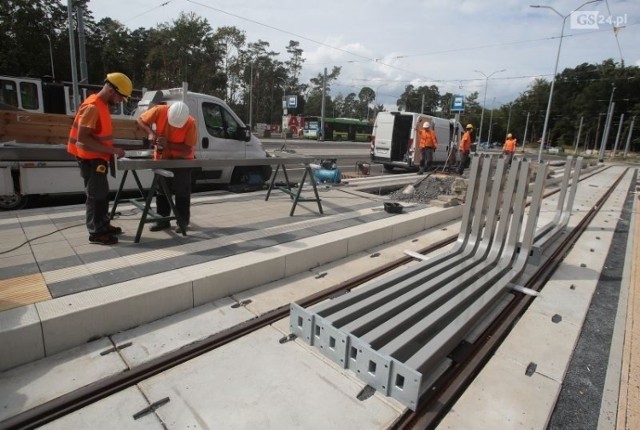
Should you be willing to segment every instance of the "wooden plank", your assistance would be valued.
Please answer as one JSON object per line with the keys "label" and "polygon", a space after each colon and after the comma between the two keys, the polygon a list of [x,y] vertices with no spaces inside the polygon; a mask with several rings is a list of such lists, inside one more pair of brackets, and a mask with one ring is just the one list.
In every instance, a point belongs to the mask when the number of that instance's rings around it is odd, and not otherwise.
{"label": "wooden plank", "polygon": [[[20,111],[0,111],[0,141],[16,141],[22,143],[31,143],[66,144],[73,120],[70,116],[58,114],[50,114],[32,113]],[[142,140],[144,133],[137,125],[134,119],[112,119],[114,139],[137,140]]]}

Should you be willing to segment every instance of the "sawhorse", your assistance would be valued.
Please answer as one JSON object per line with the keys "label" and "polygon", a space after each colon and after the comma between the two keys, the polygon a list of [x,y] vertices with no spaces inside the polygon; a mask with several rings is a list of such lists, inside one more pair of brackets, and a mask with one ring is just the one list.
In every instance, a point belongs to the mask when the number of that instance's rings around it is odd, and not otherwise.
{"label": "sawhorse", "polygon": [[[271,192],[274,187],[288,194],[293,201],[293,204],[290,212],[290,216],[293,216],[296,207],[299,202],[306,202],[313,201],[317,202],[318,208],[321,215],[323,211],[314,176],[309,163],[304,163],[304,173],[300,181],[297,192],[293,191],[290,185],[289,179],[285,164],[278,164],[272,177],[265,201],[269,199]],[[304,183],[307,176],[309,177],[313,190],[315,198],[301,198],[301,194]],[[286,186],[275,186],[275,181],[280,168],[281,168],[285,178]]]}
{"label": "sawhorse", "polygon": [[[144,204],[138,199],[130,199],[127,201],[142,211],[142,213],[134,241],[135,243],[139,243],[145,224],[153,222],[161,222],[165,221],[176,220],[181,233],[186,237],[186,223],[178,215],[175,205],[174,200],[165,178],[173,178],[173,172],[163,169],[152,169],[154,174],[152,182],[145,199]],[[173,216],[161,216],[151,209],[151,203],[155,194],[160,190],[167,197]],[[110,215],[110,219],[113,219],[118,205],[121,199],[120,197],[129,171],[125,170],[116,195]],[[131,170],[140,194],[144,197],[144,191],[138,176],[135,170]]]}

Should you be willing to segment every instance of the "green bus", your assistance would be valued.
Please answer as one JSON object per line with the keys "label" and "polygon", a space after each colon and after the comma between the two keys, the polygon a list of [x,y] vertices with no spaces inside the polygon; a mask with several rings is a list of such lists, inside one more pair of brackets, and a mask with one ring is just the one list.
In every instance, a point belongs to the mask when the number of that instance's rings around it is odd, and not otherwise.
{"label": "green bus", "polygon": [[[325,130],[324,140],[343,141],[356,141],[365,142],[369,141],[373,131],[373,124],[365,120],[361,120],[350,118],[324,118]],[[303,137],[307,139],[318,139],[318,135],[321,119],[320,117],[304,117]]]}

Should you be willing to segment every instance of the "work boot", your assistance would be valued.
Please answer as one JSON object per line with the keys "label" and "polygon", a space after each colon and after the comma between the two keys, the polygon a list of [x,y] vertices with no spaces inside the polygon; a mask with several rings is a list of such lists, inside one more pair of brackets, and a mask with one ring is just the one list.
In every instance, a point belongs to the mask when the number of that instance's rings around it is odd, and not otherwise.
{"label": "work boot", "polygon": [[108,224],[107,227],[107,233],[113,235],[119,235],[123,233],[123,230],[119,227]]}
{"label": "work boot", "polygon": [[149,229],[150,231],[154,232],[161,231],[166,229],[170,229],[171,225],[169,221],[161,221],[153,224]]}
{"label": "work boot", "polygon": [[108,233],[98,233],[94,234],[90,234],[89,238],[89,242],[93,244],[108,245],[113,245],[118,243],[118,238]]}
{"label": "work boot", "polygon": [[[181,234],[182,234],[181,228],[180,225],[177,225],[175,229],[175,232]],[[188,225],[184,225],[184,230],[186,233],[189,229]]]}
{"label": "work boot", "polygon": [[424,171],[424,169],[422,168],[420,168],[417,173],[417,175],[423,175]]}

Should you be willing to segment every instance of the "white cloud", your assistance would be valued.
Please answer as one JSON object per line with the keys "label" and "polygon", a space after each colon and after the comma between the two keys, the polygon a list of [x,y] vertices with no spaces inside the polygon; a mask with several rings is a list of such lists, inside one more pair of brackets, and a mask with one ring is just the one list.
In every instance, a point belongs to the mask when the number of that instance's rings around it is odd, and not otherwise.
{"label": "white cloud", "polygon": [[[281,0],[276,3],[264,0],[240,0],[222,5],[211,5],[203,1],[174,0],[162,7],[163,1],[152,4],[145,0],[90,1],[89,6],[96,20],[106,16],[119,20],[131,28],[149,28],[160,22],[170,22],[176,19],[181,11],[192,11],[206,19],[215,28],[225,25],[237,27],[246,32],[249,41],[266,40],[273,50],[284,53],[289,40],[298,40],[307,60],[303,72],[303,79],[317,76],[325,67],[330,71],[334,65],[343,67],[339,80],[334,86],[332,94],[358,92],[365,85],[379,90],[379,98],[386,104],[394,103],[407,84],[421,85],[436,84],[442,92],[467,93],[484,91],[485,79],[476,69],[488,74],[496,70],[507,69],[489,82],[488,101],[495,97],[497,103],[507,103],[524,91],[537,75],[549,78],[553,71],[557,52],[562,19],[551,10],[530,8],[529,3],[518,0],[466,0],[454,2],[447,0],[374,0],[346,1],[326,0],[312,6],[307,2]],[[620,62],[620,54],[612,29],[604,24],[599,31],[570,29],[568,19],[564,34],[558,71],[584,63],[598,63],[610,58]],[[611,16],[626,14],[626,27],[618,33],[618,39],[626,64],[640,65],[640,3],[636,0],[608,0]],[[531,2],[550,6],[565,14],[583,3],[578,0],[531,0]],[[604,1],[594,6],[588,5],[581,10],[593,9],[610,14]]]}

